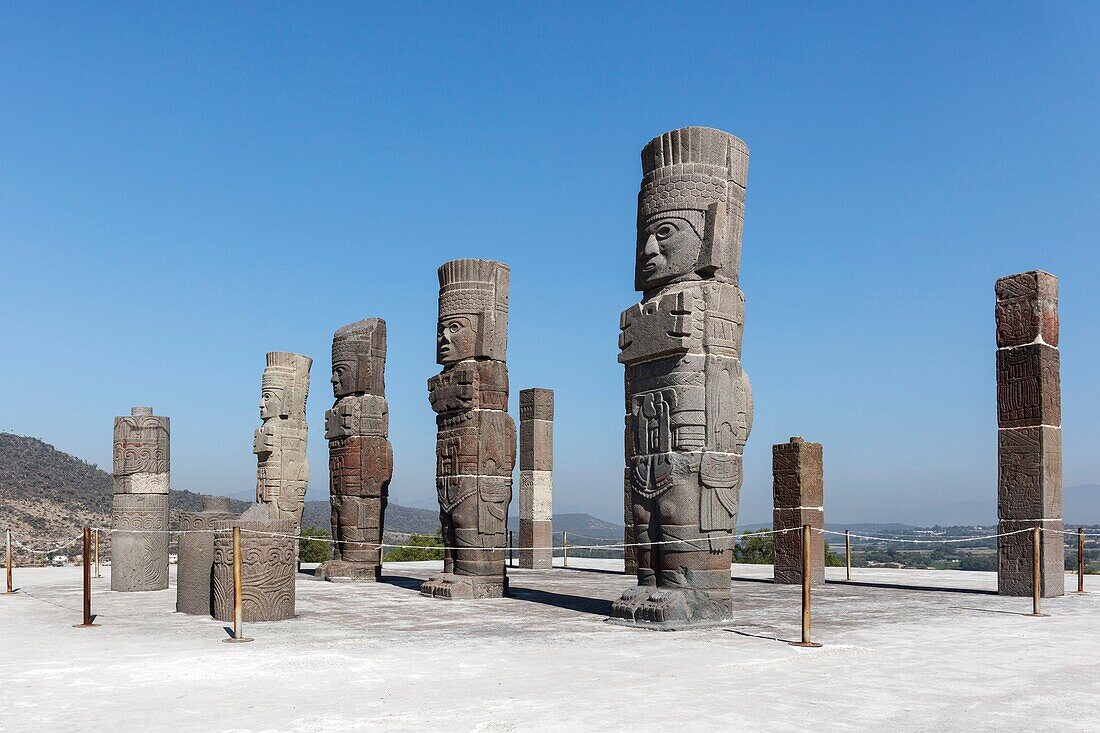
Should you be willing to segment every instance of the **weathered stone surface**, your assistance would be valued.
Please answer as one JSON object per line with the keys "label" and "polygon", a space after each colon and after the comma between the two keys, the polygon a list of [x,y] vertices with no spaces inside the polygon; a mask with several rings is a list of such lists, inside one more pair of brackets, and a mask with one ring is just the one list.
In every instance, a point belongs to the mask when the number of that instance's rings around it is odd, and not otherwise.
{"label": "weathered stone surface", "polygon": [[300,526],[305,494],[308,487],[307,428],[305,413],[309,387],[309,375],[312,359],[303,355],[285,352],[269,352],[266,357],[266,367],[263,373],[260,412],[263,425],[255,431],[253,451],[258,460],[257,481],[257,503],[266,506],[271,519],[288,519]]}
{"label": "weathered stone surface", "polygon": [[180,535],[178,541],[177,586],[176,611],[194,615],[213,615],[212,589],[213,571],[214,528],[215,522],[233,518],[229,508],[229,499],[224,497],[202,496],[202,512],[180,513],[179,518]]}
{"label": "weathered stone surface", "polygon": [[511,476],[516,457],[516,429],[507,411],[508,385],[506,362],[509,268],[495,261],[468,259],[447,262],[439,268],[439,314],[437,334],[437,361],[444,369],[428,381],[429,400],[437,416],[437,488],[444,545],[444,572],[427,580],[420,593],[438,598],[457,599],[500,597],[505,593],[504,556],[507,511],[511,496]]}
{"label": "weathered stone surface", "polygon": [[[800,528],[806,523],[818,529],[823,526],[823,511],[819,509],[785,510],[773,510],[773,528],[777,530],[784,529],[790,530],[775,535],[774,581],[778,584],[802,584],[802,533]],[[810,540],[810,552],[811,584],[820,584],[825,582],[824,562],[825,558],[825,540],[822,534],[811,531]]]}
{"label": "weathered stone surface", "polygon": [[554,398],[552,389],[532,388],[520,392],[520,560],[520,567],[539,569],[552,568],[553,546],[552,513],[553,417]]}
{"label": "weathered stone surface", "polygon": [[255,505],[241,519],[216,520],[213,553],[213,592],[214,618],[223,621],[233,621],[233,556],[232,527],[241,527],[242,611],[244,622],[272,621],[292,618],[295,614],[295,593],[296,557],[294,536],[298,525],[292,520],[272,520],[251,518],[266,515],[270,509],[264,507],[257,513]]}
{"label": "weathered stone surface", "polygon": [[[774,578],[777,583],[801,584],[802,580],[802,537],[799,528],[808,523],[816,530],[824,530],[823,501],[823,449],[820,443],[808,442],[800,437],[792,437],[789,442],[773,445],[773,529],[777,531],[775,538]],[[810,565],[812,584],[824,583],[824,535],[818,532],[811,532]]]}
{"label": "weathered stone surface", "polygon": [[748,152],[742,141],[726,133],[708,128],[688,127],[657,136],[642,152],[643,178],[639,197],[635,284],[644,299],[622,313],[619,361],[625,365],[627,425],[625,454],[633,539],[639,544],[634,554],[639,586],[626,592],[612,607],[613,620],[653,628],[682,628],[725,621],[732,613],[729,572],[742,476],[742,452],[752,426],[752,389],[740,363],[745,300],[737,284]]}
{"label": "weathered stone surface", "polygon": [[166,416],[155,416],[150,407],[133,407],[130,416],[115,417],[113,462],[114,494],[112,509],[112,590],[123,591],[163,590],[168,584],[168,495],[170,484],[170,421]]}
{"label": "weathered stone surface", "polygon": [[326,414],[326,437],[329,442],[329,467],[332,535],[335,541],[333,559],[317,568],[315,577],[332,581],[374,581],[381,576],[381,547],[389,486],[393,471],[393,451],[388,438],[388,407],[384,392],[384,371],[386,355],[386,325],[383,319],[369,318],[343,327],[334,334],[332,349],[332,382],[336,403]]}
{"label": "weathered stone surface", "polygon": [[[1062,528],[1063,506],[1061,419],[1060,406],[1060,361],[1058,347],[1058,279],[1047,272],[1031,271],[998,279],[995,288],[996,302],[997,346],[996,364],[998,417],[998,508],[1001,532],[1036,526],[1052,530]],[[1031,536],[1025,532],[998,539],[998,584],[1001,595],[1032,595],[1034,562]],[[1063,534],[1046,530],[1041,536],[1040,589],[1044,596],[1064,594]]]}

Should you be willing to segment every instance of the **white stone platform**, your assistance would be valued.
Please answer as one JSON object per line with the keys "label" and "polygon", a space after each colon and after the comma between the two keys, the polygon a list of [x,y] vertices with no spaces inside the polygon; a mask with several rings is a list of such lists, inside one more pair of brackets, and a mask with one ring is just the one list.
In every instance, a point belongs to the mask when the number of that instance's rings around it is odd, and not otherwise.
{"label": "white stone platform", "polygon": [[[175,589],[141,593],[111,593],[109,576],[94,581],[93,609],[99,628],[80,629],[80,568],[16,569],[17,595],[0,597],[0,731],[210,731],[658,731],[953,730],[1098,730],[1100,722],[1100,577],[1087,578],[1086,594],[1043,600],[1047,618],[1029,617],[1031,599],[995,596],[995,574],[951,571],[856,569],[857,586],[832,581],[814,593],[814,639],[825,647],[801,650],[779,641],[798,637],[800,587],[773,585],[770,566],[735,566],[736,621],[725,629],[669,633],[636,630],[603,623],[611,600],[632,584],[618,561],[570,559],[571,570],[511,571],[512,598],[453,603],[421,597],[415,588],[441,563],[390,563],[385,568],[386,583],[356,585],[324,583],[299,574],[296,619],[246,626],[251,644],[222,644],[224,623],[174,613]],[[828,568],[830,580],[843,578],[843,569]]]}

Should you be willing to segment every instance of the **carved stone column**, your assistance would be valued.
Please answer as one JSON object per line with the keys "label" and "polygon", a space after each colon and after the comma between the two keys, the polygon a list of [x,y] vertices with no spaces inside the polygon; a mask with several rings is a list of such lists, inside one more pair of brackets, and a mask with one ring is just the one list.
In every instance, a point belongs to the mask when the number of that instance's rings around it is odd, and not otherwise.
{"label": "carved stone column", "polygon": [[[1040,270],[1003,277],[996,282],[998,449],[998,499],[999,533],[1009,532],[1038,526],[1052,531],[1041,533],[1040,571],[1042,596],[1064,595],[1064,553],[1062,462],[1058,304],[1058,278]],[[1027,531],[998,538],[998,589],[1002,595],[1028,596],[1032,594],[1033,563],[1032,536]]]}
{"label": "carved stone column", "polygon": [[133,407],[130,416],[114,418],[114,456],[113,460],[114,490],[112,510],[111,565],[111,589],[118,591],[141,591],[162,590],[168,587],[168,535],[170,470],[169,439],[170,424],[168,417],[154,415],[150,407]]}
{"label": "carved stone column", "polygon": [[317,567],[316,577],[332,581],[376,581],[380,576],[384,517],[393,465],[392,447],[388,439],[388,406],[385,397],[384,371],[386,354],[386,324],[382,319],[370,318],[342,327],[335,334],[332,347],[332,382],[336,403],[326,414],[326,437],[329,442],[329,461],[334,559]]}
{"label": "carved stone column", "polygon": [[642,302],[622,312],[619,361],[624,364],[627,402],[626,465],[630,482],[638,583],[611,606],[613,620],[644,627],[674,629],[723,622],[731,617],[730,567],[742,476],[742,453],[752,425],[751,387],[740,363],[745,300],[738,283],[748,151],[743,142],[725,132],[690,126],[656,137],[642,151],[643,178],[639,195],[636,249],[635,289],[643,293]]}
{"label": "carved stone column", "polygon": [[257,502],[267,507],[270,519],[291,519],[296,527],[300,527],[308,481],[306,404],[309,386],[309,373],[312,362],[311,357],[285,352],[269,352],[266,357],[266,367],[263,373],[260,413],[263,425],[255,431],[253,452],[257,455]]}
{"label": "carved stone column", "polygon": [[552,488],[554,393],[550,389],[533,388],[520,391],[520,513],[519,518],[520,568],[547,569],[552,567],[553,527]]}
{"label": "carved stone column", "polygon": [[437,414],[437,490],[445,552],[443,573],[426,581],[420,589],[423,594],[445,599],[501,597],[505,593],[504,561],[505,529],[516,454],[516,432],[513,420],[508,414],[508,376],[506,363],[509,268],[501,262],[472,259],[448,261],[439,268],[439,316],[437,334],[437,362],[443,366],[442,372],[428,381],[430,403]]}
{"label": "carved stone column", "polygon": [[213,554],[213,592],[214,618],[221,621],[233,621],[233,556],[232,527],[241,527],[242,596],[243,622],[253,622],[280,620],[295,617],[295,596],[296,556],[294,535],[298,526],[291,520],[252,519],[258,514],[262,515],[264,511],[255,512],[255,504],[242,518],[216,521]]}
{"label": "carved stone column", "polygon": [[[823,449],[820,443],[806,442],[800,437],[792,437],[789,442],[773,445],[773,529],[778,532],[774,536],[774,581],[783,584],[802,584],[802,535],[800,528],[807,524],[818,530],[824,530],[823,499]],[[825,583],[825,542],[823,533],[811,532],[810,558],[811,562],[811,584]]]}
{"label": "carved stone column", "polygon": [[213,615],[212,580],[214,536],[215,523],[232,518],[229,498],[203,495],[201,512],[179,513],[179,527],[177,575],[177,592],[176,611],[194,615]]}

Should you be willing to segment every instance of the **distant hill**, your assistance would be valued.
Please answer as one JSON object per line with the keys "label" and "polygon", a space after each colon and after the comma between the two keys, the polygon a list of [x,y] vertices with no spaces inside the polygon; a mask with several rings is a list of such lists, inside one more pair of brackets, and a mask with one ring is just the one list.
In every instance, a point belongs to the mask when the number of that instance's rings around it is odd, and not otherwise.
{"label": "distant hill", "polygon": [[[622,542],[624,527],[620,524],[610,523],[585,513],[564,513],[553,515],[553,532],[558,533],[566,531],[578,538],[585,537],[593,539],[613,539],[617,542]],[[509,528],[518,534],[519,522],[518,516],[511,516],[509,520]]]}

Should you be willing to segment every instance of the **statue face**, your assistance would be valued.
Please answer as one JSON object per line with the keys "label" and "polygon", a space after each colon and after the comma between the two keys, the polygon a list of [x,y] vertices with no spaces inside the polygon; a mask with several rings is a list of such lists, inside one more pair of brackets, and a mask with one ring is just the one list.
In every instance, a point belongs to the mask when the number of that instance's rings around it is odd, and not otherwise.
{"label": "statue face", "polygon": [[357,365],[353,359],[342,359],[333,363],[332,374],[330,381],[332,383],[334,395],[337,398],[351,394],[355,391],[357,379]]}
{"label": "statue face", "polygon": [[463,315],[440,319],[437,332],[437,362],[441,364],[455,363],[464,359],[473,358],[476,354],[477,330],[476,332],[477,317]]}
{"label": "statue face", "polygon": [[264,420],[277,417],[281,414],[281,410],[283,401],[283,389],[274,387],[263,387],[260,405],[260,417]]}
{"label": "statue face", "polygon": [[636,262],[636,288],[640,290],[650,290],[678,280],[694,273],[703,243],[701,237],[686,219],[673,216],[657,215],[649,220],[644,227],[639,227]]}

